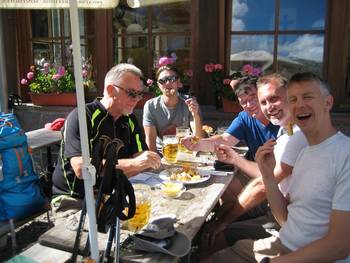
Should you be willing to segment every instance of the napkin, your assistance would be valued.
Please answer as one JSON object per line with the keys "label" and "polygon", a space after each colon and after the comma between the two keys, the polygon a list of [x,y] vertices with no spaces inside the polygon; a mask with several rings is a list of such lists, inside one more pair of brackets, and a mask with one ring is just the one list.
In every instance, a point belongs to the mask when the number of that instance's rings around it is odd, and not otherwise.
{"label": "napkin", "polygon": [[129,181],[134,184],[135,183],[141,183],[146,184],[150,186],[154,186],[160,183],[160,180],[157,173],[149,172],[142,172],[133,177],[129,178]]}

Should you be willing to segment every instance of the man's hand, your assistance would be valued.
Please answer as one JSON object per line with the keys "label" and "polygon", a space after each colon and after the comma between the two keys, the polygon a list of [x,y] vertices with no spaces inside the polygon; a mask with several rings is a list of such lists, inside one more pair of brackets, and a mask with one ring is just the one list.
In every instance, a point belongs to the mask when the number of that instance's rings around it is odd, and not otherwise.
{"label": "man's hand", "polygon": [[141,168],[143,170],[149,169],[153,169],[155,170],[159,168],[161,163],[161,159],[159,155],[157,153],[150,151],[145,151],[142,153],[134,158],[134,165]]}
{"label": "man's hand", "polygon": [[228,226],[220,220],[216,220],[216,221],[210,223],[205,226],[203,230],[201,238],[202,244],[203,244],[207,247],[213,247],[215,244],[218,234],[222,233],[226,228]]}
{"label": "man's hand", "polygon": [[188,108],[194,118],[195,115],[198,115],[199,110],[199,106],[198,103],[195,98],[190,98],[186,100],[185,99],[186,105],[187,103]]}
{"label": "man's hand", "polygon": [[197,139],[199,138],[195,136],[186,136],[180,140],[180,143],[184,146],[189,150],[194,151],[199,151],[201,146],[201,139]]}
{"label": "man's hand", "polygon": [[259,147],[256,153],[255,158],[256,161],[263,177],[270,176],[274,176],[274,168],[276,164],[276,162],[273,150],[274,150],[274,146],[276,145],[276,141],[272,140],[268,140],[263,146]]}
{"label": "man's hand", "polygon": [[226,163],[232,164],[236,164],[237,156],[238,158],[239,154],[229,146],[222,144],[215,146],[215,152],[219,161]]}

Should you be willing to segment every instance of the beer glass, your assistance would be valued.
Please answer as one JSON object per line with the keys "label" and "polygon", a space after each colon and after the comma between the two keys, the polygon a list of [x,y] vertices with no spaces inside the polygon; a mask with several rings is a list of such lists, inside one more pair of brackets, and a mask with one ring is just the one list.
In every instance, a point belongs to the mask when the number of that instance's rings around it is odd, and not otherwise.
{"label": "beer glass", "polygon": [[177,155],[178,149],[178,140],[176,136],[174,135],[164,135],[163,138],[163,155],[166,161],[171,163],[176,162]]}
{"label": "beer glass", "polygon": [[136,202],[136,211],[134,217],[130,219],[127,221],[127,225],[129,230],[135,232],[139,231],[144,226],[148,223],[151,215],[151,205],[150,192],[150,188],[148,185],[144,184],[134,184],[133,186],[135,194]]}
{"label": "beer glass", "polygon": [[189,152],[180,142],[181,139],[187,136],[189,136],[191,135],[191,131],[189,127],[182,126],[180,127],[176,127],[176,136],[178,139],[178,151],[181,152]]}

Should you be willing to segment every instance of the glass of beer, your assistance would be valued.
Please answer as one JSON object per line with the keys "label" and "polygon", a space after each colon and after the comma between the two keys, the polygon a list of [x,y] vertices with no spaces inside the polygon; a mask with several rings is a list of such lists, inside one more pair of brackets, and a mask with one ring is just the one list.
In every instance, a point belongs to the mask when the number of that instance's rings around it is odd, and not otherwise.
{"label": "glass of beer", "polygon": [[151,215],[151,205],[150,192],[150,188],[148,185],[142,184],[134,184],[133,186],[135,194],[136,202],[136,211],[134,217],[128,220],[127,223],[128,229],[133,232],[136,232],[140,230],[144,226],[148,223]]}
{"label": "glass of beer", "polygon": [[178,143],[178,148],[179,152],[189,152],[180,142],[181,139],[187,136],[189,136],[191,135],[191,131],[189,127],[182,126],[180,127],[176,127],[176,136],[178,139],[179,145]]}
{"label": "glass of beer", "polygon": [[178,149],[178,140],[176,136],[174,135],[164,135],[163,138],[163,155],[166,161],[172,163],[176,162],[177,155]]}

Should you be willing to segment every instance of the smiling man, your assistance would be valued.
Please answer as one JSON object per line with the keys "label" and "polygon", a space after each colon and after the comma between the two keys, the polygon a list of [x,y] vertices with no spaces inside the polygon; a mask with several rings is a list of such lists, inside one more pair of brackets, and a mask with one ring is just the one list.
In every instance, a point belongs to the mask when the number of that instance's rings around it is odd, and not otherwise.
{"label": "smiling man", "polygon": [[[118,166],[129,177],[148,169],[157,169],[160,165],[160,157],[155,153],[148,150],[140,127],[134,114],[132,114],[134,108],[143,95],[142,73],[136,66],[129,64],[118,64],[111,69],[107,74],[105,78],[103,98],[100,100],[97,99],[91,103],[86,104],[87,127],[90,151],[92,153],[100,137],[104,135],[112,139],[117,138],[123,141],[124,145],[119,152],[118,157]],[[63,132],[63,138],[57,164],[53,176],[53,205],[57,212],[66,205],[63,203],[69,199],[69,209],[76,205],[78,209],[84,196],[84,184],[82,178],[82,157],[77,108],[68,115]]]}
{"label": "smiling man", "polygon": [[[207,234],[213,251],[216,251],[233,244],[238,240],[248,238],[256,239],[271,236],[265,229],[264,225],[271,229],[278,229],[278,226],[268,210],[264,213],[258,214],[254,210],[266,202],[265,190],[260,171],[256,162],[246,162],[246,169],[250,169],[258,177],[251,181],[239,195],[236,202],[231,203],[231,207],[227,208],[225,213],[215,221],[211,223],[210,230]],[[274,73],[260,77],[257,82],[257,95],[261,110],[270,122],[282,126],[276,140],[276,146],[274,150],[276,157],[276,166],[274,170],[274,175],[283,194],[286,195],[293,167],[299,153],[307,144],[306,138],[300,130],[295,126],[293,135],[288,135],[287,130],[292,120],[287,101],[287,79],[279,74]],[[219,145],[216,152],[219,160],[228,163],[235,163],[235,151],[226,145]],[[230,258],[230,249],[223,250],[212,256],[212,260],[216,262],[224,262],[225,258]]]}
{"label": "smiling man", "polygon": [[333,98],[330,94],[328,87],[319,77],[312,73],[297,73],[291,79],[288,86],[288,93],[289,109],[294,121],[305,135],[309,145],[302,150],[295,163],[287,196],[283,195],[278,187],[274,174],[274,168],[276,164],[274,153],[275,142],[269,141],[257,150],[256,160],[260,169],[271,209],[275,217],[282,227],[278,236],[257,240],[239,240],[231,250],[230,262],[284,262],[350,262],[350,230],[349,226],[350,218],[350,138],[335,129],[331,122],[330,111],[333,105]]}
{"label": "smiling man", "polygon": [[[162,93],[162,95],[147,101],[144,106],[143,117],[143,124],[145,132],[147,144],[150,150],[161,153],[163,135],[175,135],[176,131],[176,127],[186,127],[191,128],[194,135],[200,138],[203,137],[202,122],[199,110],[199,106],[195,98],[191,98],[185,99],[179,96],[178,89],[182,87],[182,85],[178,71],[174,66],[170,65],[160,67],[157,71],[156,75],[158,86]],[[193,127],[189,124],[193,121]]]}

